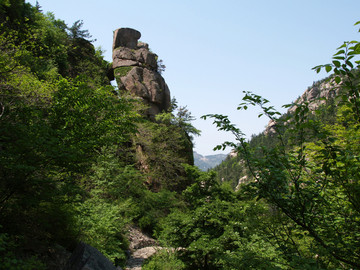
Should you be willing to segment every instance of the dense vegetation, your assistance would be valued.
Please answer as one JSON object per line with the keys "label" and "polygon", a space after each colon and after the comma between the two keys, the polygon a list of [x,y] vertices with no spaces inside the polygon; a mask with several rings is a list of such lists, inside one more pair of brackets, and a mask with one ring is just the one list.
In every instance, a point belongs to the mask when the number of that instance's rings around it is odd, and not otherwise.
{"label": "dense vegetation", "polygon": [[[254,199],[264,202],[272,210],[267,215],[279,217],[266,230],[271,238],[276,240],[280,252],[287,257],[287,265],[277,266],[278,268],[325,269],[359,269],[360,253],[359,247],[360,239],[360,215],[359,140],[360,106],[359,77],[359,60],[354,59],[360,52],[360,42],[350,41],[340,46],[331,63],[313,68],[318,72],[323,68],[328,72],[334,69],[334,74],[326,80],[332,84],[337,93],[335,100],[317,99],[296,104],[284,105],[293,109],[283,117],[273,107],[268,105],[269,101],[250,92],[246,92],[243,101],[237,109],[245,110],[250,106],[259,106],[274,124],[275,133],[261,134],[247,141],[241,131],[223,115],[209,115],[220,130],[225,130],[234,134],[238,143],[226,142],[217,148],[232,147],[238,151],[238,157],[219,167],[219,171],[231,177],[229,181],[233,184],[234,177],[245,176],[239,186],[239,192],[250,191]],[[238,175],[234,174],[228,164],[234,164]]]}
{"label": "dense vegetation", "polygon": [[129,224],[136,224],[151,233],[156,226],[159,218],[167,214],[170,208],[179,203],[175,195],[185,189],[188,180],[182,163],[192,163],[192,145],[190,136],[199,132],[188,122],[193,118],[189,112],[173,103],[173,112],[163,112],[155,123],[141,116],[143,105],[130,96],[120,95],[110,83],[108,76],[111,64],[103,60],[101,49],[95,49],[91,42],[91,34],[83,30],[81,21],[77,21],[70,27],[52,14],[43,14],[39,5],[35,7],[21,0],[0,1],[0,269],[54,269],[52,258],[64,248],[71,251],[80,240],[96,247],[115,263],[123,265],[126,259],[125,252],[127,248],[126,229]]}
{"label": "dense vegetation", "polygon": [[155,122],[142,117],[143,105],[130,96],[122,95],[109,82],[111,64],[104,61],[101,50],[93,47],[90,33],[82,28],[82,21],[77,21],[71,27],[51,14],[43,14],[40,6],[34,7],[22,0],[1,0],[0,5],[0,269],[56,269],[56,255],[66,249],[70,252],[80,240],[97,248],[117,265],[125,265],[128,242],[126,236],[127,226],[134,224],[156,237],[165,248],[147,261],[143,269],[360,269],[360,227],[359,138],[360,106],[357,62],[352,58],[360,53],[358,42],[349,42],[340,47],[331,64],[317,67],[335,71],[331,79],[340,90],[338,98],[313,111],[309,111],[309,103],[293,104],[293,113],[281,116],[261,97],[247,92],[239,109],[245,109],[250,105],[260,105],[267,116],[276,122],[276,133],[270,136],[262,134],[247,141],[239,129],[229,122],[226,116],[210,114],[219,128],[233,133],[239,143],[225,142],[221,147],[231,147],[238,152],[237,163],[224,178],[230,180],[244,176],[248,179],[234,191],[237,182],[218,182],[216,172],[202,172],[193,165],[191,136],[200,132],[191,125],[192,115],[174,101],[172,110],[158,115]]}
{"label": "dense vegetation", "polygon": [[[164,243],[177,248],[175,253],[159,253],[147,263],[146,269],[172,269],[360,269],[360,205],[359,144],[360,102],[359,67],[360,61],[353,57],[360,55],[360,43],[356,41],[343,43],[333,57],[332,63],[313,68],[318,72],[323,68],[329,73],[332,69],[335,73],[325,80],[332,84],[333,91],[337,94],[334,100],[317,99],[284,106],[291,109],[286,115],[282,115],[273,108],[266,99],[250,92],[244,92],[243,102],[238,106],[238,110],[245,110],[250,106],[260,106],[265,116],[272,120],[274,131],[260,134],[248,141],[239,128],[230,122],[227,116],[217,114],[207,115],[202,118],[212,118],[218,129],[231,132],[238,143],[225,142],[215,149],[230,147],[237,153],[237,158],[230,158],[216,169],[221,179],[217,179],[216,172],[205,173],[191,168],[194,183],[182,193],[186,208],[173,210],[162,222],[159,237]],[[236,185],[238,190],[233,192]],[[239,185],[239,178],[243,179]]]}

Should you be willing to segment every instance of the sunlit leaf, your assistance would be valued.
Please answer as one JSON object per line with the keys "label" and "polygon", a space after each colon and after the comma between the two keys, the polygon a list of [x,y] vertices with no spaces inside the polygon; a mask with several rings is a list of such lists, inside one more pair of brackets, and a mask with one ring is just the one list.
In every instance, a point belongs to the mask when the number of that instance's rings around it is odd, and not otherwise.
{"label": "sunlit leaf", "polygon": [[325,68],[326,72],[330,72],[332,69],[333,68],[329,65],[326,65]]}

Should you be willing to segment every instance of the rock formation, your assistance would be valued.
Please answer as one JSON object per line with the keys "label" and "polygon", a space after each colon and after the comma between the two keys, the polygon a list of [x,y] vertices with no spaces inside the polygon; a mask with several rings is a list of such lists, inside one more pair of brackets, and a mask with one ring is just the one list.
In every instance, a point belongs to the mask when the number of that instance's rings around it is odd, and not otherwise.
{"label": "rock formation", "polygon": [[72,254],[65,267],[64,270],[121,270],[121,267],[116,267],[112,264],[110,260],[108,259],[101,253],[95,248],[82,242],[78,244],[78,245]]}
{"label": "rock formation", "polygon": [[[157,114],[170,111],[170,92],[164,79],[161,75],[162,66],[156,54],[149,50],[148,44],[144,43],[138,41],[141,35],[140,32],[130,28],[119,28],[114,32],[113,45],[113,73],[118,85],[119,90],[121,94],[128,93],[143,101],[147,108],[142,114],[152,121],[137,124],[137,134],[132,138],[132,142],[137,168],[147,175],[147,182],[148,188],[155,192],[164,187],[173,191],[180,191],[186,187],[188,179],[185,170],[181,164],[185,163],[193,165],[193,145],[189,136],[180,126],[174,125],[164,128],[162,134],[155,132],[156,129],[164,127],[168,124],[154,121]],[[165,158],[167,155],[155,154],[160,147],[164,153],[170,154],[171,158]],[[167,174],[176,175],[176,179],[169,182]]]}
{"label": "rock formation", "polygon": [[[335,98],[339,93],[340,87],[336,84],[334,79],[325,79],[319,82],[314,82],[312,86],[310,87],[295,101],[293,106],[288,109],[287,113],[294,113],[297,107],[295,104],[302,104],[308,101],[308,107],[310,112],[314,112],[321,105],[326,103],[326,101]],[[275,134],[276,132],[276,121],[270,120],[264,131],[264,135]]]}
{"label": "rock formation", "polygon": [[155,254],[158,250],[162,249],[155,240],[146,235],[139,229],[135,227],[129,227],[129,240],[130,244],[129,247],[131,254],[127,262],[126,270],[141,270],[143,264],[146,259]]}
{"label": "rock formation", "polygon": [[113,48],[113,68],[115,77],[120,91],[127,91],[136,96],[142,98],[144,102],[149,108],[146,113],[149,117],[153,119],[155,115],[163,111],[167,111],[170,107],[170,92],[164,79],[158,71],[158,63],[157,65],[158,56],[150,51],[147,44],[138,41],[142,34],[138,31],[130,28],[120,28],[114,31]]}
{"label": "rock formation", "polygon": [[[305,102],[309,102],[309,110],[312,111],[316,110],[320,105],[325,104],[326,100],[329,100],[335,98],[339,93],[340,87],[336,84],[334,79],[324,79],[323,81],[316,83],[314,82],[312,86],[307,89],[296,101],[295,104],[300,104]],[[296,106],[294,106],[289,109],[289,112],[294,112],[296,108]]]}

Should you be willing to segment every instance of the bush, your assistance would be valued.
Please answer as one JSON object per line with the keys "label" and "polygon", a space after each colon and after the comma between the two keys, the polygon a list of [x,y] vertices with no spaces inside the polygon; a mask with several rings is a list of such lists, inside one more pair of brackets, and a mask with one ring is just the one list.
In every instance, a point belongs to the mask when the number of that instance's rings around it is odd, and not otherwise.
{"label": "bush", "polygon": [[185,265],[181,260],[177,258],[174,252],[166,250],[161,250],[149,259],[142,267],[143,270],[178,270],[185,269]]}

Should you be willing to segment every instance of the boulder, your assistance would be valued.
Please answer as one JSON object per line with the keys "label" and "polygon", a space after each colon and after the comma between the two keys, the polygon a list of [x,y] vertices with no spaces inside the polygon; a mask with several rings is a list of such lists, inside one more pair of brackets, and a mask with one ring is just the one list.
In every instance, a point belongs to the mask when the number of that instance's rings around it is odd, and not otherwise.
{"label": "boulder", "polygon": [[135,59],[140,63],[142,63],[149,68],[153,70],[157,70],[157,55],[149,51],[148,49],[144,48],[139,48],[139,49],[135,51]]}
{"label": "boulder", "polygon": [[120,268],[115,267],[109,259],[108,259],[101,253],[95,248],[81,241],[73,252],[66,265],[64,270],[119,270]]}
{"label": "boulder", "polygon": [[122,85],[123,89],[143,99],[150,105],[152,113],[151,114],[158,113],[163,110],[167,110],[170,106],[170,93],[169,89],[162,76],[158,73],[145,68],[139,67],[134,67],[124,76],[120,78],[119,89]]}
{"label": "boulder", "polygon": [[137,47],[137,43],[141,36],[140,32],[134,29],[128,28],[119,28],[114,31],[113,44],[113,51],[115,48],[122,47],[126,47],[132,49],[138,48]]}

